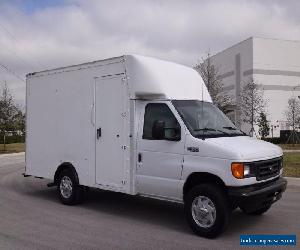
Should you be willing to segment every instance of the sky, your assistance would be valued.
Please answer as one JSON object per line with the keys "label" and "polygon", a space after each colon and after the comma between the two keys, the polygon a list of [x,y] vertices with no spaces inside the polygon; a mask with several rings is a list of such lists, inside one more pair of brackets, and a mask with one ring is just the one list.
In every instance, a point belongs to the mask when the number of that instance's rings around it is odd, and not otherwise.
{"label": "sky", "polygon": [[22,81],[27,73],[32,72],[107,58],[124,54],[139,54],[173,61],[193,67],[208,50],[213,54],[252,36],[292,40],[300,40],[300,1],[260,0],[213,0],[125,0],[0,0],[0,85],[6,82],[18,103],[24,105],[25,95],[25,83]]}

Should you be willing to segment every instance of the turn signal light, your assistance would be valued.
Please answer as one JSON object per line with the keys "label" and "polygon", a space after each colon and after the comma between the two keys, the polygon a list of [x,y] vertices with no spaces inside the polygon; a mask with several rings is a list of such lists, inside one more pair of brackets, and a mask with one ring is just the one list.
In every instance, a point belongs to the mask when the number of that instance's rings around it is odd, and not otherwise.
{"label": "turn signal light", "polygon": [[231,166],[232,175],[236,178],[239,179],[243,179],[244,177],[244,164],[242,163],[232,163]]}

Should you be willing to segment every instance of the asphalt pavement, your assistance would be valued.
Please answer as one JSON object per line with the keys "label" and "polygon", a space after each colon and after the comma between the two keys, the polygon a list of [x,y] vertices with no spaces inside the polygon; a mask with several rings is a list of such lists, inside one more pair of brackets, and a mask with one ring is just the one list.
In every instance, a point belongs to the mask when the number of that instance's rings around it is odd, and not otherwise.
{"label": "asphalt pavement", "polygon": [[144,198],[97,190],[92,190],[88,193],[85,203],[77,206],[64,206],[58,200],[55,187],[46,188],[47,181],[30,177],[25,178],[21,175],[24,170],[24,153],[8,156],[0,156],[0,249],[173,249],[240,249],[239,240],[240,234],[295,234],[300,237],[300,186],[295,184],[289,185],[281,200],[272,207],[265,215],[257,217],[245,215],[238,209],[233,212],[228,230],[222,235],[216,239],[211,240],[198,237],[191,232],[184,218],[182,205]]}

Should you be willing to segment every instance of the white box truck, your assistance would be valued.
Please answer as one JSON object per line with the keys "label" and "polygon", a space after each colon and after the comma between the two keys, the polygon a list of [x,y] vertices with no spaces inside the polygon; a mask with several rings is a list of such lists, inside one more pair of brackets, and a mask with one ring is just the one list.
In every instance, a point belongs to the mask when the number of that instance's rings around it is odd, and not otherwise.
{"label": "white box truck", "polygon": [[282,176],[282,150],[277,146],[245,135],[214,105],[200,75],[192,69],[182,65],[143,56],[128,55],[109,59],[34,73],[27,74],[26,163],[24,176],[33,176],[52,180],[47,186],[57,186],[58,195],[63,203],[69,205],[81,202],[88,187],[107,190],[183,203],[187,221],[196,234],[206,237],[215,237],[227,227],[231,211],[239,206],[245,213],[259,215],[267,211],[275,201],[279,200],[286,187],[287,182]]}

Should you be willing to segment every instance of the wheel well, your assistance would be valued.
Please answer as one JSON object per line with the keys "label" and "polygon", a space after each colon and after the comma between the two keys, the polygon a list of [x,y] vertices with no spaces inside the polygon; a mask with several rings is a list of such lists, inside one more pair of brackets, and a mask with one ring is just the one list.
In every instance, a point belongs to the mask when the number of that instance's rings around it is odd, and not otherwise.
{"label": "wheel well", "polygon": [[68,162],[65,162],[58,166],[58,167],[55,173],[54,178],[54,183],[56,183],[57,185],[58,178],[61,172],[67,169],[73,171],[75,174],[77,181],[78,185],[79,184],[79,180],[78,175],[75,168],[72,164]]}
{"label": "wheel well", "polygon": [[204,172],[199,172],[195,173],[192,173],[187,179],[184,185],[183,190],[183,197],[195,186],[199,184],[206,183],[213,183],[219,186],[224,189],[224,191],[226,190],[226,186],[225,184],[220,177],[216,176],[216,175]]}

